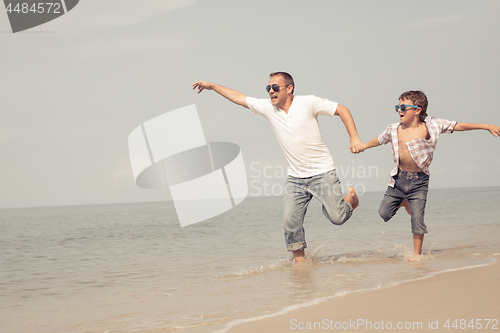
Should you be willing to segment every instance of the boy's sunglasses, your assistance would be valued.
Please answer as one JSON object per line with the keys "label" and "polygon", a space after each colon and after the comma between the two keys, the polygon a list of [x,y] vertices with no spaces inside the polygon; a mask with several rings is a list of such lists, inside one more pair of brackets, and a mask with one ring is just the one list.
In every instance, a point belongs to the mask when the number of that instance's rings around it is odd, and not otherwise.
{"label": "boy's sunglasses", "polygon": [[271,89],[271,87],[274,92],[279,92],[281,87],[286,87],[289,85],[279,86],[278,84],[274,84],[271,86],[272,85],[267,85],[266,88],[267,92],[270,92]]}
{"label": "boy's sunglasses", "polygon": [[406,111],[408,107],[418,108],[419,107],[414,105],[400,104],[402,105],[397,105],[395,106],[396,112],[400,112],[399,111],[400,108],[402,112],[405,112]]}

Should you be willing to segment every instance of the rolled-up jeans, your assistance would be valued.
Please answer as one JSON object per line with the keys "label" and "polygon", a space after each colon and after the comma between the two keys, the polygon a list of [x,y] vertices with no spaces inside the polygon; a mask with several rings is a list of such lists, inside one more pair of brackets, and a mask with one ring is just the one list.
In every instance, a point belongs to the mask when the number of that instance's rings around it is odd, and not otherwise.
{"label": "rolled-up jeans", "polygon": [[379,213],[382,218],[385,222],[389,221],[396,213],[403,200],[407,197],[411,211],[411,226],[413,234],[424,234],[428,232],[424,220],[425,209],[428,191],[429,176],[423,172],[410,172],[399,169],[397,175],[392,177],[395,181],[394,187],[388,187],[380,206]]}
{"label": "rolled-up jeans", "polygon": [[285,239],[288,251],[295,251],[307,248],[303,224],[308,205],[314,196],[323,204],[322,209],[323,213],[331,223],[338,225],[342,225],[351,217],[353,209],[349,202],[345,201],[343,198],[341,186],[335,169],[318,175],[305,178],[300,178],[288,176],[285,186],[284,203],[284,221]]}

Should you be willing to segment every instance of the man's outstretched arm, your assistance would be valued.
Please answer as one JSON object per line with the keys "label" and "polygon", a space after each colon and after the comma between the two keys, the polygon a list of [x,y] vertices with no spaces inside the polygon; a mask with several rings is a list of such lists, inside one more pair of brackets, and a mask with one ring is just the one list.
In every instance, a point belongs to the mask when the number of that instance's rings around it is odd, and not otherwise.
{"label": "man's outstretched arm", "polygon": [[335,114],[339,116],[344,124],[348,132],[350,139],[350,148],[351,152],[354,150],[361,150],[362,142],[358,135],[354,121],[350,111],[348,108],[340,104],[338,104]]}
{"label": "man's outstretched arm", "polygon": [[198,88],[198,93],[200,93],[204,90],[212,90],[234,103],[244,107],[248,109],[248,104],[247,106],[246,100],[247,96],[239,92],[222,86],[217,84],[204,81],[197,81],[192,85],[194,89]]}
{"label": "man's outstretched arm", "polygon": [[457,123],[455,127],[454,126],[454,131],[465,131],[482,129],[483,130],[487,130],[493,135],[496,137],[500,136],[500,127],[495,125],[486,124],[466,123]]}

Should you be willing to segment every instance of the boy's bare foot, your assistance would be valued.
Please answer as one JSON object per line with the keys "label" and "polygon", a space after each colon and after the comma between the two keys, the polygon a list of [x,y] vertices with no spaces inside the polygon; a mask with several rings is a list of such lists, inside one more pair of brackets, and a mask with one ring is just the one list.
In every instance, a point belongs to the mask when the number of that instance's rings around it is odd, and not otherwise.
{"label": "boy's bare foot", "polygon": [[408,200],[407,199],[406,197],[401,203],[398,208],[398,209],[402,207],[404,207],[408,214],[411,215],[411,211]]}
{"label": "boy's bare foot", "polygon": [[359,205],[359,200],[354,188],[355,187],[349,187],[348,192],[348,193],[344,198],[344,200],[350,203],[353,209],[357,208]]}
{"label": "boy's bare foot", "polygon": [[417,260],[420,255],[419,254],[415,254],[416,253],[412,254],[412,255],[408,257],[407,261],[409,262],[413,262],[417,261]]}
{"label": "boy's bare foot", "polygon": [[413,234],[414,251],[414,255],[420,255],[422,250],[422,246],[424,237],[424,234]]}

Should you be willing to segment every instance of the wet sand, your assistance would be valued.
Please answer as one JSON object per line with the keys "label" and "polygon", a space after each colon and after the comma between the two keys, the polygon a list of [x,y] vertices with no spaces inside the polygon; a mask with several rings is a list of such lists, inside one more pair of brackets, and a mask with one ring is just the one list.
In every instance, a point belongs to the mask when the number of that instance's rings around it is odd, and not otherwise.
{"label": "wet sand", "polygon": [[387,330],[417,332],[498,332],[500,328],[500,265],[496,263],[491,265],[443,273],[424,279],[405,283],[393,287],[351,294],[268,318],[241,323],[231,328],[228,332],[233,333],[277,332],[295,332],[299,331],[314,332],[337,331],[379,332]]}

